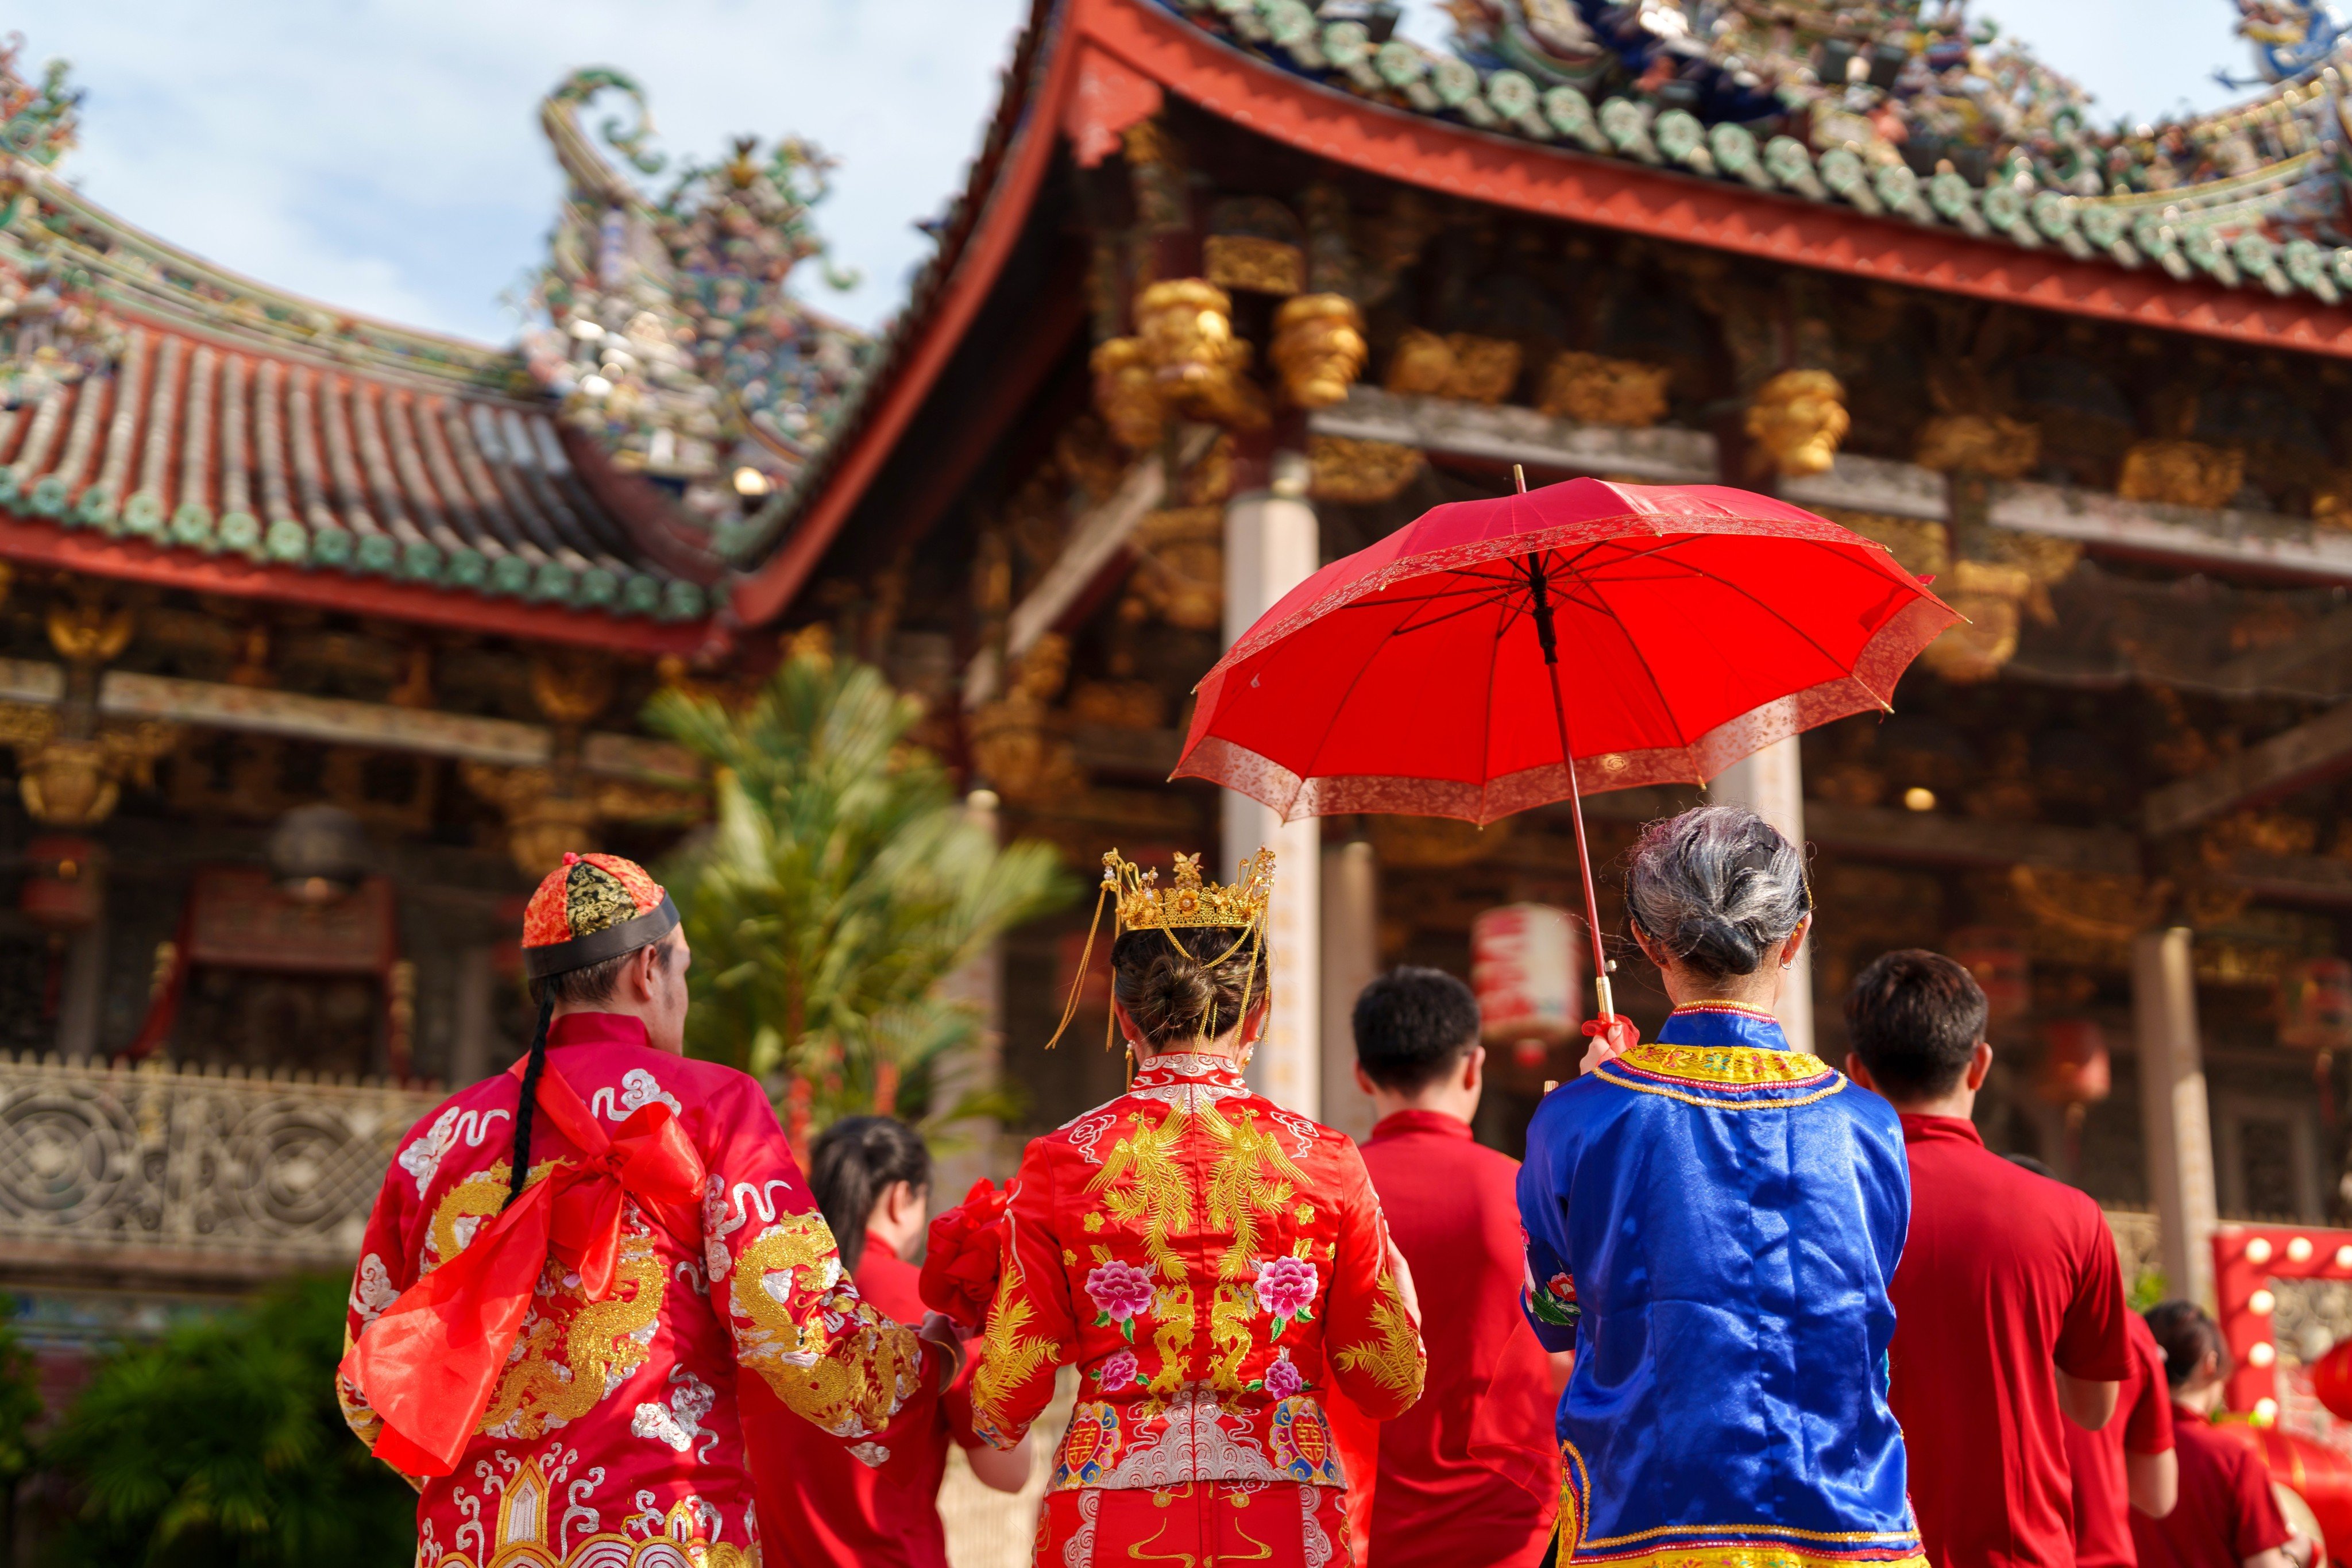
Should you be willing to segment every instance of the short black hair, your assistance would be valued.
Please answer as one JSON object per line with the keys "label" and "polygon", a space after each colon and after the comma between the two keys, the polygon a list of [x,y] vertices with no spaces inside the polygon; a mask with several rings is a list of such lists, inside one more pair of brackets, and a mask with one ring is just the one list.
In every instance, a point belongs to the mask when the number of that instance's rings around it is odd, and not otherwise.
{"label": "short black hair", "polygon": [[1988,1010],[1986,996],[1973,975],[1956,961],[1938,953],[1916,949],[1886,952],[1872,963],[1856,979],[1844,1004],[1849,1043],[1878,1087],[1892,1099],[1907,1101],[1933,1099],[1948,1093],[1961,1080],[1984,1030]]}
{"label": "short black hair", "polygon": [[1371,981],[1360,993],[1353,1008],[1352,1026],[1358,1061],[1371,1081],[1395,1093],[1413,1094],[1441,1076],[1457,1058],[1478,1042],[1481,1017],[1471,989],[1454,975],[1433,968],[1401,966]]}

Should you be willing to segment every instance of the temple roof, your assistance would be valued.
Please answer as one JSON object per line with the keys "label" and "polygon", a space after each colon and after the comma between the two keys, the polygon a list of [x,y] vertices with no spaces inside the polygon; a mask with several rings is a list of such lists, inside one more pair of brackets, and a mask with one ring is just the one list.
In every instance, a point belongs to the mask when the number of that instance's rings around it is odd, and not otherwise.
{"label": "temple roof", "polygon": [[2099,133],[2091,123],[2089,95],[1987,27],[1969,29],[1961,4],[1911,3],[1790,5],[1776,0],[1646,0],[1637,7],[1585,0],[1458,0],[1455,51],[1442,54],[1404,37],[1374,38],[1379,6],[1328,0],[1318,10],[1302,0],[1139,0],[1281,69],[1384,107],[1567,152],[1617,159],[2013,246],[2334,305],[2352,285],[2352,224],[2336,161],[2345,135],[2336,103],[2347,44],[2325,14],[2293,3],[2260,57],[2278,77],[2252,100],[2215,114]]}

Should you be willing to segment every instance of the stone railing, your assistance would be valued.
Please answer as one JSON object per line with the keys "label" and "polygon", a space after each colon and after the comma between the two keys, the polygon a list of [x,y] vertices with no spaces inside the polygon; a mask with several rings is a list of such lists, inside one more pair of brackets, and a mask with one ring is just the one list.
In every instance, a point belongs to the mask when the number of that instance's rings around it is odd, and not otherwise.
{"label": "stone railing", "polygon": [[439,1099],[436,1091],[357,1080],[110,1065],[0,1054],[0,1269],[15,1283],[52,1276],[178,1276],[199,1287],[306,1269],[341,1270],[355,1258],[370,1206],[399,1138]]}

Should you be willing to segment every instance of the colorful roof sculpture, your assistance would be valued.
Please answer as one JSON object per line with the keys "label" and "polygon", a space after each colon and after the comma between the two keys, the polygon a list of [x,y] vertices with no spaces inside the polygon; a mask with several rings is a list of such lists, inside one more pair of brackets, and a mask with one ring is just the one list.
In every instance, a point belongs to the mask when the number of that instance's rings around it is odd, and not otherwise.
{"label": "colorful roof sculpture", "polygon": [[1351,96],[1503,134],[2036,248],[2335,304],[2352,282],[2352,221],[2345,207],[2340,76],[2352,58],[2326,16],[2306,5],[2242,3],[2275,79],[2252,100],[2212,116],[2101,133],[2093,127],[2089,95],[1987,26],[1969,27],[1963,0],[1899,0],[1801,5],[1785,0],[1456,0],[1456,51],[1441,55],[1402,37],[1374,37],[1379,8],[1338,0],[1314,11],[1304,0],[1152,1],[1230,45]]}
{"label": "colorful roof sculpture", "polygon": [[568,193],[533,299],[550,324],[524,336],[530,373],[562,401],[563,421],[594,438],[618,466],[677,486],[687,511],[708,528],[735,521],[744,503],[789,480],[823,445],[845,395],[862,373],[871,347],[864,334],[810,310],[788,290],[788,279],[803,262],[822,260],[825,248],[806,217],[834,163],[808,142],[786,137],[761,160],[755,138],[738,138],[731,157],[718,165],[687,162],[657,199],[604,156],[579,121],[583,109],[602,92],[625,95],[635,117],[604,121],[600,134],[637,176],[661,174],[668,160],[648,150],[650,124],[640,89],[617,71],[576,71],[541,103],[541,122],[569,178]]}
{"label": "colorful roof sculpture", "polygon": [[758,626],[791,603],[889,457],[1000,277],[1058,147],[1091,167],[1169,98],[1340,167],[1466,200],[1833,274],[2263,346],[2352,357],[2352,237],[2338,164],[2346,134],[2336,105],[2347,50],[2300,0],[2248,0],[2249,32],[2291,32],[2277,79],[2235,110],[2173,124],[2097,133],[2082,90],[1941,0],[1456,0],[1457,48],[1443,54],[1390,34],[1398,8],[1375,0],[1035,0],[989,137],[932,262],[839,417],[825,456],[721,542],[746,575],[731,600],[741,623]]}
{"label": "colorful roof sculpture", "polygon": [[606,140],[641,172],[656,171],[638,89],[614,71],[577,72],[545,100],[541,117],[571,188],[534,300],[549,323],[510,352],[341,313],[228,272],[118,219],[53,172],[74,138],[76,103],[58,64],[37,86],[0,50],[0,554],[112,575],[457,624],[491,623],[516,633],[688,651],[710,635],[711,592],[725,570],[712,537],[817,453],[869,350],[860,334],[803,308],[784,289],[788,274],[824,250],[805,220],[829,163],[806,143],[787,140],[762,161],[747,140],[723,165],[686,165],[664,197],[648,198],[591,145],[577,113],[607,88],[637,103],[635,125],[607,124]]}

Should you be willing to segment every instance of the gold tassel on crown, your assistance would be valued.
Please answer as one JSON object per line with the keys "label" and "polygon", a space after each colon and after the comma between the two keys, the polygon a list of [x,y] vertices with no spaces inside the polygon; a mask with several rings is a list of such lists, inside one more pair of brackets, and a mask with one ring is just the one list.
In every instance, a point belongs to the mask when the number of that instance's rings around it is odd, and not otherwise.
{"label": "gold tassel on crown", "polygon": [[[1219,963],[1245,944],[1261,945],[1274,884],[1275,855],[1263,846],[1242,864],[1240,879],[1230,884],[1205,883],[1200,871],[1201,854],[1174,856],[1171,886],[1160,888],[1157,869],[1146,869],[1124,858],[1116,848],[1105,853],[1097,901],[1064,1015],[1046,1047],[1054,1048],[1074,1017],[1087,973],[1104,905],[1109,902],[1114,913],[1114,937],[1142,930],[1173,931],[1187,928],[1231,929],[1240,932]],[[1106,1048],[1112,1044],[1107,1025]]]}

